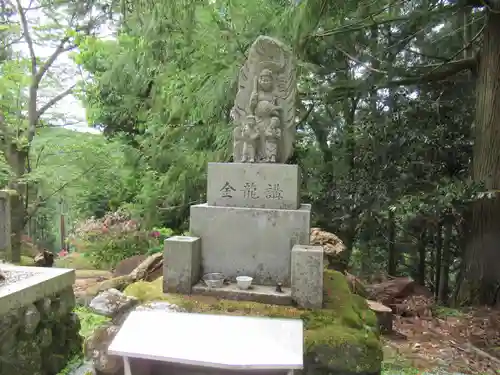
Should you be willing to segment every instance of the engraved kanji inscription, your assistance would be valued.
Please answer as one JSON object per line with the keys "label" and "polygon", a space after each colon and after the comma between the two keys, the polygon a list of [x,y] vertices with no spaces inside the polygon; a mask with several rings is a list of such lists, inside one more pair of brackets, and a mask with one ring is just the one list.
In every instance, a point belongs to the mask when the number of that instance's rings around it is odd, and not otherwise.
{"label": "engraved kanji inscription", "polygon": [[233,197],[232,193],[236,191],[236,190],[230,183],[226,181],[226,182],[222,188],[220,190],[222,199],[223,198],[231,198]]}
{"label": "engraved kanji inscription", "polygon": [[257,191],[257,187],[255,183],[253,182],[249,182],[245,183],[242,190],[244,195],[244,198],[247,199],[258,199],[259,197]]}
{"label": "engraved kanji inscription", "polygon": [[268,184],[267,188],[265,190],[265,195],[266,199],[281,200],[283,199],[283,191],[280,187],[279,183],[274,183],[276,184]]}

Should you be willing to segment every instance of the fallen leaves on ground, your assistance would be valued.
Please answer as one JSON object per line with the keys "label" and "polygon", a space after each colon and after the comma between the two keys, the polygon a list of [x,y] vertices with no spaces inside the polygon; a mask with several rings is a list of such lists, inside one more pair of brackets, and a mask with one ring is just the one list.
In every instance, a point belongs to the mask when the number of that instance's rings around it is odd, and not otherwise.
{"label": "fallen leaves on ground", "polygon": [[385,339],[387,344],[394,349],[401,356],[410,361],[412,365],[422,370],[430,370],[439,367],[445,367],[447,371],[479,375],[500,375],[500,358],[498,358],[500,342],[500,310],[482,309],[472,309],[462,314],[440,318],[436,317],[406,317],[396,316],[394,322],[395,333]]}

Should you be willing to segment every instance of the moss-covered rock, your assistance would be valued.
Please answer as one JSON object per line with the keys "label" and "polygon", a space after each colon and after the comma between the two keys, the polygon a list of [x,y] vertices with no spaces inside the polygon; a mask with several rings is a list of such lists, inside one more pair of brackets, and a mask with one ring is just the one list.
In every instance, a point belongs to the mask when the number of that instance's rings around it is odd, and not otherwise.
{"label": "moss-covered rock", "polygon": [[373,312],[369,310],[365,300],[361,297],[351,293],[344,275],[334,270],[324,270],[324,308],[320,310],[307,310],[289,306],[268,305],[252,302],[225,300],[219,300],[212,298],[171,294],[163,294],[162,287],[163,278],[159,278],[153,282],[140,281],[129,285],[123,292],[128,295],[133,296],[144,302],[156,300],[164,300],[178,305],[189,311],[222,314],[280,317],[299,318],[303,319],[305,327],[305,351],[304,355],[307,374],[327,374],[331,375],[366,374],[380,374],[383,354],[377,330],[377,320]]}

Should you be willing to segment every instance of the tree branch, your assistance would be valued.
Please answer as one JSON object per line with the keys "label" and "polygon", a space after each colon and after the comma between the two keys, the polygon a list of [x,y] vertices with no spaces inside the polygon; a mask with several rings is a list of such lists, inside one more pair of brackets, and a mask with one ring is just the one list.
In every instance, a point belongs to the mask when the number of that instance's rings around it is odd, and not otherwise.
{"label": "tree branch", "polygon": [[368,63],[363,62],[360,60],[351,55],[347,52],[338,46],[339,45],[334,44],[333,47],[339,51],[344,55],[350,60],[362,66],[366,69],[372,72],[384,74],[387,74],[387,72],[371,67]]}
{"label": "tree branch", "polygon": [[38,121],[43,114],[54,105],[72,92],[76,85],[77,84],[74,84],[62,92],[55,96],[51,99],[37,111],[36,116],[36,120]]}
{"label": "tree branch", "polygon": [[[477,58],[469,58],[447,63],[449,64],[434,64],[419,68],[431,69],[428,73],[424,73],[419,75],[404,77],[372,85],[367,87],[366,80],[353,80],[337,86],[333,86],[331,90],[328,94],[334,96],[337,91],[343,92],[343,97],[346,91],[354,95],[357,92],[361,92],[365,90],[374,90],[393,87],[415,85],[440,81],[448,78],[465,70],[474,70],[477,66]],[[436,66],[443,69],[435,70]]]}
{"label": "tree branch", "polygon": [[37,65],[36,61],[36,57],[34,49],[34,45],[29,30],[29,26],[25,11],[21,4],[21,0],[16,0],[16,5],[19,15],[21,21],[21,25],[23,30],[24,38],[28,46],[29,51],[30,55],[31,65],[31,73],[33,76],[36,75]]}
{"label": "tree branch", "polygon": [[60,42],[56,49],[53,53],[45,62],[41,68],[36,72],[35,81],[34,83],[37,87],[45,74],[49,69],[61,53],[68,51],[76,47],[75,46],[65,47],[66,43],[69,41],[69,37],[64,37]]}
{"label": "tree branch", "polygon": [[98,163],[95,163],[81,173],[77,176],[71,179],[64,183],[47,196],[36,201],[31,208],[29,212],[24,219],[24,225],[26,225],[29,221],[36,213],[39,208],[52,197],[62,190],[67,186],[73,182],[79,179],[96,167]]}

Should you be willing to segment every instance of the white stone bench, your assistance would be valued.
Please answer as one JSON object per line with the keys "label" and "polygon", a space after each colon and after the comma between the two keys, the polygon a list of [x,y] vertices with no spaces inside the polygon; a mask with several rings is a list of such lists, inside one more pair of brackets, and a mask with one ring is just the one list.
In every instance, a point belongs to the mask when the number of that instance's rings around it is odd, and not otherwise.
{"label": "white stone bench", "polygon": [[160,370],[161,375],[172,374],[178,375],[187,374],[222,374],[226,373],[249,374],[255,373],[278,374],[286,374],[303,368],[303,322],[299,319],[286,319],[255,317],[248,317],[155,311],[134,311],[128,317],[108,348],[109,355],[123,356],[125,375],[146,375],[151,369],[134,370],[131,361],[138,359],[144,362],[161,362],[166,370]]}

